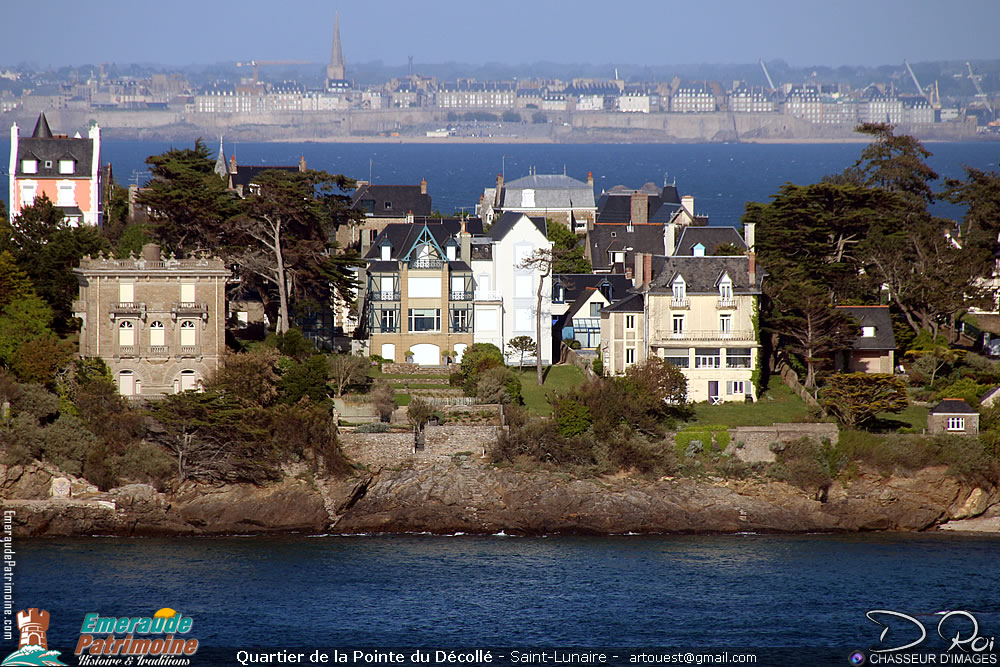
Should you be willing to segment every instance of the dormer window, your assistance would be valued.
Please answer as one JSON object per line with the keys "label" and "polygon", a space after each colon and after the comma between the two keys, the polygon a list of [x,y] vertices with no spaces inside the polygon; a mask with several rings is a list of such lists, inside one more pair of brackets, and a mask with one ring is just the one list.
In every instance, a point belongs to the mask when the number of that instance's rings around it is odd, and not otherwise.
{"label": "dormer window", "polygon": [[391,246],[387,243],[383,243],[380,248],[381,252],[381,261],[389,261],[391,258]]}
{"label": "dormer window", "polygon": [[875,326],[862,326],[862,337],[870,338],[875,336]]}
{"label": "dormer window", "polygon": [[392,210],[392,205],[391,201],[386,201],[385,200],[384,205],[385,210]]}
{"label": "dormer window", "polygon": [[36,174],[38,171],[38,160],[34,159],[22,159],[22,172],[28,174]]}
{"label": "dormer window", "polygon": [[612,264],[624,264],[625,260],[625,253],[620,251],[612,252]]}
{"label": "dormer window", "polygon": [[456,261],[456,249],[454,245],[447,245],[445,251],[446,249],[446,255],[449,261]]}
{"label": "dormer window", "polygon": [[725,275],[719,285],[719,296],[720,300],[725,302],[732,301],[733,297],[732,282],[728,275]]}
{"label": "dormer window", "polygon": [[565,288],[562,284],[558,284],[554,287],[553,302],[561,303],[565,301]]}
{"label": "dormer window", "polygon": [[60,174],[75,174],[75,161],[71,159],[60,159],[58,165],[58,170]]}
{"label": "dormer window", "polygon": [[674,302],[683,302],[686,298],[686,284],[682,276],[678,275],[674,280],[672,284],[672,297]]}
{"label": "dormer window", "polygon": [[613,300],[612,298],[613,292],[611,284],[607,282],[603,282],[599,287],[600,292],[609,302]]}
{"label": "dormer window", "polygon": [[705,256],[705,247],[702,243],[697,243],[692,247],[693,256],[701,257]]}

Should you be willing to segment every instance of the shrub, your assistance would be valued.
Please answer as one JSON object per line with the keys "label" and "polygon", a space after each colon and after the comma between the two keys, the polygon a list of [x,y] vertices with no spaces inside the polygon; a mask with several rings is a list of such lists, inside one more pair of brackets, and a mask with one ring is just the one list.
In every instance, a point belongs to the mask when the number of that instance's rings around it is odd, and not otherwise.
{"label": "shrub", "polygon": [[988,388],[987,386],[978,384],[973,380],[969,378],[962,378],[954,382],[938,393],[937,397],[939,401],[946,398],[959,398],[963,399],[973,407],[978,407],[980,403],[980,397],[985,393]]}
{"label": "shrub", "polygon": [[358,433],[384,433],[390,431],[390,426],[383,422],[372,422],[359,425],[354,431]]}
{"label": "shrub", "polygon": [[419,397],[414,397],[411,401],[407,409],[407,419],[417,432],[423,429],[424,425],[430,420],[434,413],[434,408],[429,402]]}
{"label": "shrub", "polygon": [[823,404],[846,427],[862,427],[874,421],[878,414],[884,412],[898,413],[905,409],[909,403],[904,385],[900,379],[887,374],[849,373],[839,373],[832,376],[823,392]]}
{"label": "shrub", "polygon": [[372,403],[383,422],[388,422],[392,414],[396,408],[395,396],[395,392],[389,384],[383,380],[376,383],[371,395]]}
{"label": "shrub", "polygon": [[603,377],[603,360],[599,354],[592,362],[591,367],[594,373],[599,377]]}
{"label": "shrub", "polygon": [[485,403],[508,403],[521,404],[521,387],[520,380],[514,372],[505,367],[492,367],[482,373],[476,385],[475,396]]}
{"label": "shrub", "polygon": [[[143,441],[131,447],[118,459],[117,474],[124,480],[150,484],[158,489],[162,490],[163,486],[175,473],[176,464],[174,460],[162,447]],[[90,481],[97,483],[92,478]]]}

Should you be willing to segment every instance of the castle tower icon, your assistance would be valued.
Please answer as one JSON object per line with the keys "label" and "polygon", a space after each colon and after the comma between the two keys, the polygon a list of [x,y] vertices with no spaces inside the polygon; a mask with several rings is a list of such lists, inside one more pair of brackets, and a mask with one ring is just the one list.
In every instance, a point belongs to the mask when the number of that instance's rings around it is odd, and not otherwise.
{"label": "castle tower icon", "polygon": [[17,621],[20,634],[19,649],[32,645],[40,646],[44,649],[48,650],[46,635],[51,617],[47,611],[33,608],[17,612]]}

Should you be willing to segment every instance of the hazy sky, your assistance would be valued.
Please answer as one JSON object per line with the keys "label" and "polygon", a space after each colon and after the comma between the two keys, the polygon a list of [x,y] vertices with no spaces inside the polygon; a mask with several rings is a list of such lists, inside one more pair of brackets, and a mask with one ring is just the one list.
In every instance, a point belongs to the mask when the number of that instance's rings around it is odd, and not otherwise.
{"label": "hazy sky", "polygon": [[659,65],[706,63],[748,63],[781,58],[792,65],[876,65],[926,61],[1000,58],[1000,0],[489,0],[374,0],[337,3],[332,0],[243,0],[237,2],[178,0],[143,2],[116,0],[2,0],[3,38],[0,42],[0,64],[32,63],[41,67],[107,62],[138,62],[180,65],[245,60],[300,60],[321,63],[329,59],[334,13],[339,10],[344,54],[348,63],[380,60],[387,64],[405,64],[410,54],[416,63],[524,63],[539,62]]}

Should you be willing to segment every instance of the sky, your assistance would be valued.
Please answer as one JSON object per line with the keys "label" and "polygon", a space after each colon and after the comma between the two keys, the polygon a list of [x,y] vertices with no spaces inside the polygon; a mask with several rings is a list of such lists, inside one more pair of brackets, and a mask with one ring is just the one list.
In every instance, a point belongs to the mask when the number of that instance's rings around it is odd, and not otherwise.
{"label": "sky", "polygon": [[881,65],[940,60],[1000,59],[1000,0],[489,0],[373,0],[338,3],[334,0],[279,0],[127,2],[123,0],[1,0],[0,15],[7,28],[0,43],[0,66],[29,63],[41,68],[109,62],[189,65],[251,60],[298,60],[319,63],[328,62],[335,11],[339,13],[344,55],[348,64],[378,61],[404,66],[411,55],[416,63],[531,63],[667,65],[678,64],[741,64],[780,59],[793,66]]}

